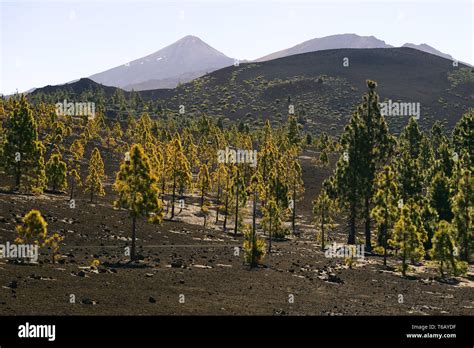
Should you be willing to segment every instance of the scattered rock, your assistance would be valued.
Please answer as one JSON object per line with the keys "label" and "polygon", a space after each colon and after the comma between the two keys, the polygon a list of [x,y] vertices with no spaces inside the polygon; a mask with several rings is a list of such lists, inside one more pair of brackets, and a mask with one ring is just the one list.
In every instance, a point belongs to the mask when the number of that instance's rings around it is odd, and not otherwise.
{"label": "scattered rock", "polygon": [[97,303],[97,302],[89,298],[83,298],[81,301],[82,304],[89,305],[96,305]]}
{"label": "scattered rock", "polygon": [[148,277],[152,277],[155,275],[152,273],[146,273],[145,276]]}
{"label": "scattered rock", "polygon": [[156,300],[154,298],[150,296],[148,300],[150,303],[156,303]]}
{"label": "scattered rock", "polygon": [[86,273],[82,270],[78,272],[77,275],[77,276],[82,277],[86,277]]}
{"label": "scattered rock", "polygon": [[171,262],[171,267],[176,268],[182,268],[184,265],[184,260],[180,259],[176,259]]}
{"label": "scattered rock", "polygon": [[327,279],[326,280],[326,281],[334,283],[344,283],[344,282],[341,278],[336,275],[332,273],[330,274],[329,274]]}

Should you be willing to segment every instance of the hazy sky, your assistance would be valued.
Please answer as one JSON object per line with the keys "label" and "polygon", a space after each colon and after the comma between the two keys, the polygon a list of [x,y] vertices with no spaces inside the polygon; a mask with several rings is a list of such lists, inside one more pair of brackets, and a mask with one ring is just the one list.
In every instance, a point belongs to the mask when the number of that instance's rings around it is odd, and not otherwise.
{"label": "hazy sky", "polygon": [[230,57],[242,59],[254,59],[312,38],[345,33],[355,33],[361,35],[372,35],[394,46],[399,46],[406,42],[426,43],[462,61],[473,63],[474,0],[419,1],[326,1],[256,0],[228,1],[224,0],[166,1],[153,0],[145,1],[106,0],[92,1],[44,1],[0,0],[0,93],[8,94],[16,90],[21,91],[50,84],[59,84],[102,71],[154,52],[186,35],[195,35]]}

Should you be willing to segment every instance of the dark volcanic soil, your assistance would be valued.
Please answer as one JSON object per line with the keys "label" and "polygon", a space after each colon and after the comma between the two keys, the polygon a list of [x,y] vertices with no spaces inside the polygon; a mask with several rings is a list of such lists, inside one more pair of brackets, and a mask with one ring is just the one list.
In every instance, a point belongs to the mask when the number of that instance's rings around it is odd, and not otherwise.
{"label": "dark volcanic soil", "polygon": [[[309,223],[310,202],[319,189],[324,172],[309,167],[309,161],[304,161],[306,194],[302,206],[301,237],[273,243],[274,252],[264,260],[265,266],[251,270],[243,263],[242,250],[236,257],[235,247],[241,248],[242,236],[234,237],[215,229],[203,230],[201,226],[165,221],[160,227],[140,221],[138,228],[139,253],[144,259],[129,265],[123,249],[128,245],[131,225],[125,212],[112,209],[110,196],[91,205],[84,196],[76,200],[76,208],[70,209],[67,196],[47,194],[38,197],[0,193],[0,243],[13,242],[15,235],[15,226],[24,214],[33,208],[39,209],[47,221],[49,232],[59,231],[66,237],[61,248],[62,257],[59,263],[51,264],[45,249],[39,264],[17,264],[0,258],[0,315],[66,315],[70,314],[91,315],[163,314],[182,315],[194,314],[215,315],[243,314],[272,315],[337,315],[454,314],[473,315],[474,297],[472,267],[469,275],[454,285],[437,281],[434,267],[419,266],[410,278],[403,278],[393,269],[399,261],[392,256],[389,260],[390,268],[384,268],[380,257],[368,256],[350,269],[344,263],[344,259],[326,259],[314,239],[314,232]],[[95,258],[101,262],[97,269],[88,267]],[[337,239],[344,240],[345,235],[341,226]],[[209,224],[213,227],[212,215]]]}

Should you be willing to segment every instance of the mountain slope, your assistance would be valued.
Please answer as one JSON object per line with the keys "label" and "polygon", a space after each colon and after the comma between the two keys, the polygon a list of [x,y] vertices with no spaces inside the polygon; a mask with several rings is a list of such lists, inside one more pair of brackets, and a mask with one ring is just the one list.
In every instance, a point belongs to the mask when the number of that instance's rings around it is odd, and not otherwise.
{"label": "mountain slope", "polygon": [[[294,105],[296,113],[309,131],[318,132],[322,130],[335,134],[340,132],[367,89],[365,80],[370,79],[379,82],[377,90],[382,101],[387,99],[408,103],[420,103],[420,126],[425,129],[431,127],[435,120],[445,121],[448,128],[454,125],[464,112],[470,107],[474,107],[474,75],[470,68],[460,63],[458,67],[453,67],[452,61],[419,50],[406,48],[347,49],[326,50],[295,55],[258,63],[242,64],[238,67],[227,67],[202,77],[173,90],[174,96],[168,105],[172,109],[177,109],[178,104],[187,105],[188,109],[217,116],[222,116],[232,121],[259,122],[266,117],[276,122],[287,118],[289,102]],[[387,121],[394,132],[400,131],[409,118],[401,115],[400,117],[387,117]],[[144,98],[156,98],[156,91],[145,91]],[[346,68],[342,62],[345,57],[349,57],[350,65]]]}
{"label": "mountain slope", "polygon": [[266,61],[291,55],[324,50],[346,48],[386,48],[393,47],[378,39],[373,36],[361,36],[354,34],[340,34],[338,35],[333,35],[320,38],[315,38],[304,42],[293,47],[269,54],[256,60],[257,62]]}
{"label": "mountain slope", "polygon": [[[351,48],[389,48],[394,47],[372,36],[361,36],[354,34],[341,34],[339,35],[333,35],[309,40],[290,48],[275,52],[260,58],[254,61],[260,62],[302,53],[313,52],[322,50]],[[406,47],[411,48],[452,60],[453,57],[438,50],[424,43],[419,45],[411,43],[406,43],[401,47]]]}
{"label": "mountain slope", "polygon": [[432,54],[448,59],[453,59],[452,55],[446,54],[428,45],[423,43],[418,45],[410,43],[406,43],[401,47],[406,47],[415,49],[423,51]]}
{"label": "mountain slope", "polygon": [[[187,36],[174,43],[154,53],[144,57],[91,76],[90,79],[105,85],[132,89],[135,85],[139,88],[142,83],[152,80],[159,81],[150,85],[149,81],[147,87],[158,88],[160,83],[159,80],[175,80],[178,82],[186,82],[193,78],[201,75],[221,68],[233,64],[233,59],[216,50],[195,36]],[[184,81],[179,81],[181,77]]]}
{"label": "mountain slope", "polygon": [[[388,100],[420,104],[420,128],[429,129],[437,119],[445,122],[449,130],[469,107],[474,107],[474,69],[461,63],[454,68],[451,60],[410,48],[405,48],[345,49],[326,50],[295,55],[258,63],[245,63],[220,69],[173,89],[141,90],[140,95],[146,102],[153,101],[154,107],[147,109],[151,117],[156,118],[172,115],[179,117],[197,116],[203,113],[215,117],[222,117],[227,125],[242,121],[249,124],[260,124],[267,118],[273,123],[286,121],[289,103],[294,105],[296,114],[306,130],[312,133],[324,131],[333,134],[340,134],[349,117],[359,103],[366,90],[366,79],[378,81],[377,91],[381,101]],[[75,83],[35,90],[32,94],[45,93],[64,98],[62,91],[68,94],[67,98],[80,97],[80,101],[88,100],[88,93],[82,93],[89,90],[106,89],[104,94],[110,97],[115,88],[101,86],[89,80],[81,80]],[[399,132],[408,120],[408,116],[386,116],[392,132]],[[114,118],[119,107],[109,98],[106,106],[108,116]],[[179,115],[180,104],[186,107],[186,116]],[[350,65],[345,67],[342,60],[349,57]],[[132,114],[139,115],[142,110],[137,110]],[[131,93],[126,92],[124,97],[129,98]]]}

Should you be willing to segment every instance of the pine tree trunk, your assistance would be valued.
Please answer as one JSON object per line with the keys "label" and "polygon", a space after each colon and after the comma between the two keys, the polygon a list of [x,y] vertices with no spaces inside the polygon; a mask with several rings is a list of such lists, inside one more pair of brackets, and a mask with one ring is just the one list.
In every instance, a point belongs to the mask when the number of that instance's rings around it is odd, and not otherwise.
{"label": "pine tree trunk", "polygon": [[173,182],[172,199],[171,212],[171,216],[170,220],[172,220],[174,218],[175,214],[175,206],[176,182],[176,177],[174,174],[173,178]]}
{"label": "pine tree trunk", "polygon": [[351,203],[350,213],[349,222],[349,231],[348,244],[355,244],[355,228],[356,220],[355,222],[356,217],[355,204],[353,203]]}
{"label": "pine tree trunk", "polygon": [[257,197],[257,193],[255,189],[254,193],[253,202],[253,212],[252,231],[252,252],[251,265],[253,268],[256,264],[256,254],[255,256],[256,248],[256,244],[255,246],[256,240],[256,215]]}
{"label": "pine tree trunk", "polygon": [[296,231],[295,228],[296,208],[296,188],[294,185],[293,190],[293,201],[292,218],[292,226],[293,234],[294,236]]}
{"label": "pine tree trunk", "polygon": [[371,240],[370,221],[370,201],[368,196],[366,196],[365,199],[365,240],[366,248],[367,252],[372,250]]}
{"label": "pine tree trunk", "polygon": [[20,190],[21,176],[21,164],[20,166],[21,160],[17,162],[17,164],[15,176],[15,190]]}
{"label": "pine tree trunk", "polygon": [[235,216],[235,221],[234,232],[234,236],[236,236],[238,227],[238,220],[239,196],[238,187],[236,190],[236,199]]}
{"label": "pine tree trunk", "polygon": [[74,199],[73,198],[74,188],[74,180],[71,185],[70,200]]}
{"label": "pine tree trunk", "polygon": [[219,219],[219,214],[220,198],[221,193],[220,182],[218,188],[217,192],[216,209],[216,217],[215,224],[217,224]]}
{"label": "pine tree trunk", "polygon": [[132,235],[131,252],[130,257],[131,261],[134,261],[135,259],[136,238],[136,218],[134,215],[132,218]]}
{"label": "pine tree trunk", "polygon": [[381,226],[382,239],[384,251],[384,259],[383,263],[385,267],[386,266],[387,254],[387,233],[388,225],[389,224],[385,223]]}
{"label": "pine tree trunk", "polygon": [[204,202],[204,187],[202,186],[201,194],[201,198],[200,207],[202,207]]}
{"label": "pine tree trunk", "polygon": [[323,217],[321,220],[321,237],[322,247],[322,251],[326,250],[325,249],[325,242],[324,225],[324,214]]}
{"label": "pine tree trunk", "polygon": [[272,253],[271,252],[272,244],[272,218],[270,218],[269,225],[269,245],[268,254]]}
{"label": "pine tree trunk", "polygon": [[228,206],[229,196],[227,193],[226,197],[225,208],[224,217],[223,230],[225,233],[226,229],[228,214]]}

